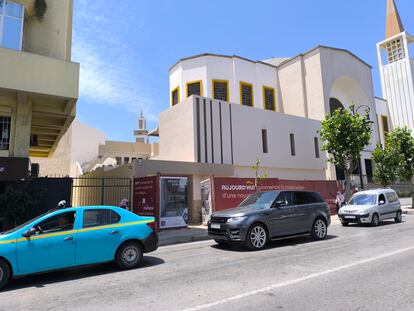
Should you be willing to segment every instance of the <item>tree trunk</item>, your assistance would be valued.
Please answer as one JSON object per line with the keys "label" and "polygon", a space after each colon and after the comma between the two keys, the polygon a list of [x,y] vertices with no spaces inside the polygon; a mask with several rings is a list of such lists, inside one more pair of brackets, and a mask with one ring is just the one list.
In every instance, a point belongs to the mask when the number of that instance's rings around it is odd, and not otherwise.
{"label": "tree trunk", "polygon": [[345,184],[345,188],[346,196],[345,200],[347,203],[350,199],[352,195],[351,184],[351,171],[349,170],[344,170],[346,183]]}
{"label": "tree trunk", "polygon": [[412,179],[410,182],[411,195],[412,199],[412,203],[411,208],[414,208],[414,184]]}

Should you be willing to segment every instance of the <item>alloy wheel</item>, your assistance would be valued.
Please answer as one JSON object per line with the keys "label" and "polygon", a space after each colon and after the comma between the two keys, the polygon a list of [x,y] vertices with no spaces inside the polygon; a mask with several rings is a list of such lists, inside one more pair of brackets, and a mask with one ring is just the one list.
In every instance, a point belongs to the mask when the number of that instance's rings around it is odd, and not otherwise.
{"label": "alloy wheel", "polygon": [[373,227],[374,226],[378,226],[379,224],[379,216],[376,214],[375,214],[371,217],[373,217],[372,220]]}
{"label": "alloy wheel", "polygon": [[134,263],[138,256],[138,251],[134,246],[130,246],[126,248],[125,249],[122,254],[122,257],[125,262],[125,263],[130,264]]}
{"label": "alloy wheel", "polygon": [[4,273],[2,268],[0,265],[0,281],[3,279],[4,275]]}
{"label": "alloy wheel", "polygon": [[266,232],[264,228],[260,226],[256,226],[252,228],[250,235],[251,244],[256,248],[259,249],[263,247],[265,245],[267,237],[266,236]]}
{"label": "alloy wheel", "polygon": [[320,239],[322,239],[326,236],[327,230],[326,225],[324,221],[320,219],[318,219],[315,223],[314,229],[315,231],[316,236]]}

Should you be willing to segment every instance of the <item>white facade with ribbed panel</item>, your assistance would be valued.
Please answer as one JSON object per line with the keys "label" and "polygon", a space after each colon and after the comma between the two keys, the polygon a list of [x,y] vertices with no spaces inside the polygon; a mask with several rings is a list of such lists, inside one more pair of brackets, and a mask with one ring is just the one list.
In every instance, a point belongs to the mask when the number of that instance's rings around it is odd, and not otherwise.
{"label": "white facade with ribbed panel", "polygon": [[[384,41],[378,44],[378,56],[380,63],[380,70],[383,94],[383,97],[387,99],[389,104],[392,123],[393,128],[398,127],[407,126],[414,130],[414,60],[410,58],[409,49],[409,44],[414,43],[414,38],[405,32],[401,34]],[[390,45],[397,44],[395,48],[399,50],[401,54],[398,59],[385,59],[381,54],[383,50],[388,48],[386,47]]]}
{"label": "white facade with ribbed panel", "polygon": [[[320,151],[321,142],[317,131],[320,127],[320,122],[333,108],[333,101],[342,107],[348,108],[352,105],[356,106],[358,113],[364,114],[367,108],[370,110],[370,119],[374,122],[372,143],[363,151],[361,163],[363,174],[367,173],[365,166],[372,167],[370,159],[376,144],[378,135],[371,67],[349,51],[320,46],[295,57],[283,60],[271,59],[264,61],[252,61],[242,57],[211,54],[203,54],[179,60],[170,70],[170,92],[171,96],[170,109],[161,113],[159,123],[160,145],[159,159],[234,165],[236,174],[244,177],[252,175],[251,166],[259,158],[266,173],[271,177],[298,179],[337,179],[336,168],[327,163],[326,154]],[[294,135],[296,154],[291,153],[291,135]],[[264,148],[264,138],[268,144]]]}
{"label": "white facade with ribbed panel", "polygon": [[383,96],[388,102],[390,114],[391,127],[393,128],[406,126],[414,130],[414,54],[410,49],[414,41],[414,37],[404,30],[404,27],[396,6],[394,0],[388,0],[387,7],[386,39],[377,44],[377,50],[381,79]]}

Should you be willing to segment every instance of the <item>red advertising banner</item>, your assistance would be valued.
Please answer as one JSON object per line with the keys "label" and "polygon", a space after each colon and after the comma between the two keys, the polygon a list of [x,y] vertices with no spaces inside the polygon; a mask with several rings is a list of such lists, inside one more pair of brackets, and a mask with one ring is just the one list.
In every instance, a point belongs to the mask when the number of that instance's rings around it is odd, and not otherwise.
{"label": "red advertising banner", "polygon": [[152,216],[158,218],[158,213],[159,209],[158,204],[158,176],[152,176],[150,177],[144,177],[134,178],[133,193],[133,212],[141,216]]}
{"label": "red advertising banner", "polygon": [[[245,198],[250,194],[256,192],[254,178],[241,178],[213,177],[213,205],[214,211],[224,210],[225,209],[235,207]],[[335,202],[337,191],[341,189],[340,183],[336,181],[320,181],[302,180],[298,181],[294,180],[282,180],[274,178],[268,178],[263,181],[258,190],[260,191],[281,190],[305,190],[319,192],[324,199],[329,205],[332,213],[336,212]]]}

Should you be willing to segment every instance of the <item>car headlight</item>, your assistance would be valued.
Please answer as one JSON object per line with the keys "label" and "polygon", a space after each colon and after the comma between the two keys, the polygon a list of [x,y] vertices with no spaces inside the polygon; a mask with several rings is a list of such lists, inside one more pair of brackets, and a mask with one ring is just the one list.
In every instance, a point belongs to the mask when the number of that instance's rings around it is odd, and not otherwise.
{"label": "car headlight", "polygon": [[227,222],[230,223],[235,223],[242,222],[243,220],[247,218],[247,216],[243,216],[239,217],[232,217],[227,219]]}
{"label": "car headlight", "polygon": [[361,215],[366,214],[368,214],[368,210],[359,210],[357,213]]}

